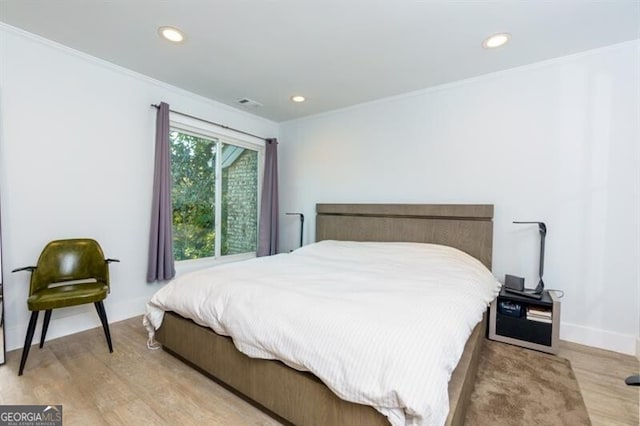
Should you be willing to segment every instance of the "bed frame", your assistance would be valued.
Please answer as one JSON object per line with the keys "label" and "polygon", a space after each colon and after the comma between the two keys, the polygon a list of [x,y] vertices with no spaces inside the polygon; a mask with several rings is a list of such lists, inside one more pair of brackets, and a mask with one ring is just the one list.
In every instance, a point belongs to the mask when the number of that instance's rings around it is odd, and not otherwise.
{"label": "bed frame", "polygon": [[[278,361],[249,358],[237,350],[229,337],[218,335],[210,329],[199,325],[172,312],[167,312],[156,337],[166,350],[284,422],[299,425],[344,425],[363,426],[388,425],[388,419],[372,407],[341,400],[311,373],[294,370]],[[317,204],[316,240],[391,241],[425,242],[453,246],[475,257],[491,270],[493,222],[493,205],[373,204]],[[465,347],[464,353],[449,382],[450,411],[445,425],[463,425],[469,399],[476,375],[480,352],[484,339],[485,319],[474,330]]]}

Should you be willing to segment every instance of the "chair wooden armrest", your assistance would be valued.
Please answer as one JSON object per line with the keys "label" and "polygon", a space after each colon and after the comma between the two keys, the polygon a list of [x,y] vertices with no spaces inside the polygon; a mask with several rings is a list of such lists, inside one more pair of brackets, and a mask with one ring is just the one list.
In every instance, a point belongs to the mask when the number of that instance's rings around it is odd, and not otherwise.
{"label": "chair wooden armrest", "polygon": [[13,273],[21,271],[28,271],[33,272],[33,271],[38,268],[35,266],[25,266],[27,267],[18,268],[11,271]]}

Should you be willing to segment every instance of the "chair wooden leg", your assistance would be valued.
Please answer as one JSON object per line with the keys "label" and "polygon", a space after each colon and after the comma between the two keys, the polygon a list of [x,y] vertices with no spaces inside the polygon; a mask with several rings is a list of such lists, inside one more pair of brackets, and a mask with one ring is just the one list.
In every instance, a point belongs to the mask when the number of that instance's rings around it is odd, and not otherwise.
{"label": "chair wooden leg", "polygon": [[49,324],[51,316],[52,310],[50,309],[45,311],[44,321],[43,324],[40,343],[39,348],[42,348],[44,344],[45,339]]}
{"label": "chair wooden leg", "polygon": [[38,317],[39,311],[33,311],[30,320],[27,332],[23,349],[21,361],[18,375],[21,376],[23,372],[29,352],[33,337]]}
{"label": "chair wooden leg", "polygon": [[103,328],[108,345],[110,353],[113,353],[112,343],[110,334],[108,321],[105,308],[102,301],[93,303],[95,306],[103,326]]}

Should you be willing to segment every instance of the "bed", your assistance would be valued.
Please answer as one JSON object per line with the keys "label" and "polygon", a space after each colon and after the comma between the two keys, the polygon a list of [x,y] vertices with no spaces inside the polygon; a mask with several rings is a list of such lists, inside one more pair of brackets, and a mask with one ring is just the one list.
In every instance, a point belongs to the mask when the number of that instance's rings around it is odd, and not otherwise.
{"label": "bed", "polygon": [[[230,339],[173,312],[165,312],[161,327],[156,332],[156,337],[165,350],[194,366],[285,422],[303,425],[335,425],[339,424],[360,425],[378,425],[389,424],[387,417],[368,405],[342,400],[312,373],[292,368],[277,360],[251,358],[238,351]],[[317,204],[316,240],[432,243],[456,248],[474,257],[490,269],[491,257],[493,205],[400,205],[378,204]],[[478,356],[483,342],[483,320],[475,328],[464,346],[464,351],[450,378],[448,391],[449,411],[445,424],[458,425],[463,423],[466,407],[477,369]]]}

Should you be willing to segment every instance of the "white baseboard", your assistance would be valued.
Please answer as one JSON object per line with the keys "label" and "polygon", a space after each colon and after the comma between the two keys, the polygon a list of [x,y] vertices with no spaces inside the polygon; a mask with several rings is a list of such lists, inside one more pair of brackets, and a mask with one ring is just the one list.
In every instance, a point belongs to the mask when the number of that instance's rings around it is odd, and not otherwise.
{"label": "white baseboard", "polygon": [[[560,329],[560,339],[572,342],[631,355],[634,355],[640,359],[640,337],[598,329],[562,322]],[[57,311],[62,313],[66,310],[54,311],[47,334],[47,341],[53,339],[76,333],[100,326],[100,322],[93,305],[89,304],[77,308],[71,315],[56,317]],[[115,304],[109,304],[107,299],[105,305],[110,323],[119,321],[143,314],[149,297],[145,296],[137,299],[119,302]],[[5,328],[7,351],[22,348],[28,322],[19,325]],[[42,320],[40,319],[34,335],[34,344],[39,340]]]}
{"label": "white baseboard", "polygon": [[[53,310],[46,341],[101,326],[99,318],[93,304],[87,304],[76,307],[57,310]],[[137,299],[122,301],[113,304],[109,303],[109,298],[104,301],[109,323],[119,321],[143,314],[150,296],[145,296]],[[6,351],[23,348],[25,336],[29,321],[6,328]],[[38,325],[34,334],[33,343],[39,342],[41,330],[43,313],[41,313],[38,321]],[[114,341],[114,347],[118,342]]]}
{"label": "white baseboard", "polygon": [[613,351],[629,355],[637,355],[640,351],[640,338],[630,334],[625,334],[568,323],[561,322],[560,331],[560,339],[585,345]]}

